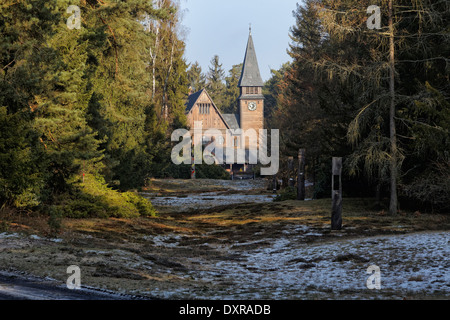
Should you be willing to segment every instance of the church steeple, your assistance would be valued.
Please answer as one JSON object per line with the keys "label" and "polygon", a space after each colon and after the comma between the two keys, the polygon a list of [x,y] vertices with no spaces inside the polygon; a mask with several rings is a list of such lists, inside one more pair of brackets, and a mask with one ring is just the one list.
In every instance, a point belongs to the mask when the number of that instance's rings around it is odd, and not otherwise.
{"label": "church steeple", "polygon": [[263,87],[263,82],[260,73],[257,59],[252,37],[251,27],[250,25],[249,32],[249,36],[243,66],[241,77],[238,86],[241,87]]}
{"label": "church steeple", "polygon": [[[253,43],[251,26],[250,24],[249,36],[241,76],[238,86],[240,87],[239,108],[239,119],[240,127],[244,132],[249,129],[253,129],[257,133],[264,128],[264,96],[262,92],[264,84],[260,74],[254,45]],[[255,141],[246,141],[245,136],[241,144],[247,149],[259,146],[259,140]]]}

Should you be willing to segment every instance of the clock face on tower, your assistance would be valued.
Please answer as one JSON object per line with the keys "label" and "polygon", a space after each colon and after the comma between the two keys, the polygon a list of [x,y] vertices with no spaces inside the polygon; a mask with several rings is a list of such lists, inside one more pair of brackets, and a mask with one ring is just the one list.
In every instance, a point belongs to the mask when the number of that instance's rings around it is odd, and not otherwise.
{"label": "clock face on tower", "polygon": [[256,102],[249,102],[248,105],[248,109],[251,111],[255,111],[257,109],[257,105]]}

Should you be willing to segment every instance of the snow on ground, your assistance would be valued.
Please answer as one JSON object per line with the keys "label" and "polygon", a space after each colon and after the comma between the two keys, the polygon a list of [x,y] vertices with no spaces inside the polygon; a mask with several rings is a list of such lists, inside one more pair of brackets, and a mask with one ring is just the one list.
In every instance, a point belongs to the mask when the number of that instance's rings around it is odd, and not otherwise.
{"label": "snow on ground", "polygon": [[[242,243],[221,248],[238,258],[214,262],[210,260],[200,261],[201,268],[190,272],[188,276],[196,279],[199,283],[204,282],[215,283],[215,286],[192,288],[179,288],[171,292],[161,291],[156,288],[151,291],[152,295],[168,298],[225,299],[359,299],[383,298],[394,299],[419,296],[425,298],[430,295],[450,298],[450,275],[449,246],[450,232],[432,232],[390,236],[381,236],[314,244],[306,244],[296,240],[295,235],[271,240],[272,244],[268,247],[250,250],[239,250],[250,243]],[[367,268],[372,265],[379,266],[381,274],[381,289],[368,290],[366,283],[371,274],[367,274]]]}
{"label": "snow on ground", "polygon": [[229,194],[218,194],[215,192],[206,192],[208,193],[195,194],[184,197],[177,196],[171,197],[156,197],[151,199],[152,204],[156,206],[169,206],[172,208],[177,208],[178,213],[194,209],[207,208],[223,205],[232,204],[237,204],[247,202],[272,202],[275,196],[273,195],[251,195]]}

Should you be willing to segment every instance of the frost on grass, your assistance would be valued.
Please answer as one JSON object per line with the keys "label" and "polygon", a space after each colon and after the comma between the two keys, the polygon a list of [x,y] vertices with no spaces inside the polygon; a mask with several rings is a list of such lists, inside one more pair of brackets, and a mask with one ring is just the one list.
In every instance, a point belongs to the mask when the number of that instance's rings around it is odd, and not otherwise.
{"label": "frost on grass", "polygon": [[[321,299],[402,298],[413,296],[439,295],[443,297],[450,297],[450,279],[448,273],[450,265],[448,259],[450,234],[445,232],[387,236],[382,236],[309,245],[296,241],[295,237],[272,239],[272,245],[263,248],[236,252],[233,257],[212,263],[206,260],[201,262],[202,270],[191,271],[190,275],[199,283],[208,283],[212,285],[196,288],[179,288],[173,292],[154,290],[151,294],[162,295],[167,298],[230,299],[294,299],[317,298]],[[372,264],[379,266],[381,270],[381,290],[370,290],[365,286],[369,276],[365,271]],[[222,249],[230,253],[233,248],[245,247],[248,243]]]}

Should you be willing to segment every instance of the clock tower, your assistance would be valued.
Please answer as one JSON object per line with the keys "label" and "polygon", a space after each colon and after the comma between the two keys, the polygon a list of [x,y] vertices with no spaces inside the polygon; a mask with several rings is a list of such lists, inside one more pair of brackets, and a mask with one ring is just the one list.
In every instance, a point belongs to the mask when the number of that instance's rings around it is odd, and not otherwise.
{"label": "clock tower", "polygon": [[[239,105],[240,127],[243,131],[250,129],[254,129],[258,135],[259,134],[259,130],[264,128],[264,97],[262,93],[263,82],[260,73],[250,28],[250,31],[240,80],[238,85],[240,89]],[[245,147],[249,149],[248,141],[245,141]]]}

